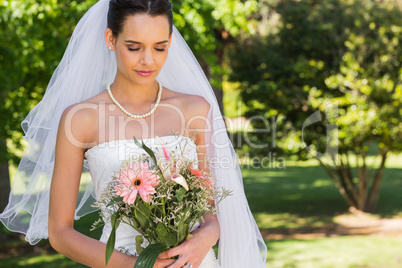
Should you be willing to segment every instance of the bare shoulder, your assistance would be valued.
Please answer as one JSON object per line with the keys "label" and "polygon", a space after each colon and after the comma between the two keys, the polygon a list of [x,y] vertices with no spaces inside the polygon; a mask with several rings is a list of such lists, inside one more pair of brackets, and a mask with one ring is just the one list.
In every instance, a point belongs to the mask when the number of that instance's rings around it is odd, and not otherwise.
{"label": "bare shoulder", "polygon": [[91,98],[75,104],[69,106],[65,109],[61,118],[74,120],[77,123],[83,123],[92,122],[98,118],[100,109],[102,104],[106,104],[106,101],[104,97],[104,93],[103,92]]}
{"label": "bare shoulder", "polygon": [[183,111],[186,116],[187,117],[202,116],[207,117],[210,108],[210,104],[208,102],[204,97],[196,95],[181,93],[176,92],[171,90],[166,90],[168,91],[166,95],[167,99],[170,99]]}
{"label": "bare shoulder", "polygon": [[186,102],[188,107],[188,113],[191,114],[193,113],[195,115],[203,116],[207,117],[210,107],[210,105],[203,97],[194,95],[189,95],[188,99]]}
{"label": "bare shoulder", "polygon": [[91,98],[75,104],[68,106],[64,111],[61,117],[60,122],[60,129],[63,129],[65,133],[73,136],[75,140],[81,143],[87,144],[88,143],[94,142],[97,136],[97,132],[100,113],[102,109],[101,105],[106,103],[102,93],[101,93]]}
{"label": "bare shoulder", "polygon": [[185,117],[186,121],[186,130],[190,133],[196,134],[195,136],[197,145],[205,143],[204,136],[201,134],[207,131],[208,121],[208,115],[210,108],[210,103],[201,96],[189,94],[185,94],[171,91],[169,90],[165,97],[172,99],[169,102],[175,105],[182,111]]}
{"label": "bare shoulder", "polygon": [[85,125],[86,122],[93,122],[95,118],[96,119],[99,107],[97,104],[84,102],[82,103],[78,103],[71,105],[65,109],[61,118],[61,121],[65,121],[64,122],[68,121],[73,122],[76,124],[80,124]]}

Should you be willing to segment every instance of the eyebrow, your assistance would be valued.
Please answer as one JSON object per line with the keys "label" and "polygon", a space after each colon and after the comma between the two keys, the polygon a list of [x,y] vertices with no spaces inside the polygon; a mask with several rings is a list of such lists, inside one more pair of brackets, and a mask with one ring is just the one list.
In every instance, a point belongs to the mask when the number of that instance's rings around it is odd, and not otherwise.
{"label": "eyebrow", "polygon": [[[142,43],[136,41],[130,40],[125,40],[125,43],[140,44]],[[162,44],[170,42],[167,40],[163,40],[165,41],[158,42],[155,44]]]}

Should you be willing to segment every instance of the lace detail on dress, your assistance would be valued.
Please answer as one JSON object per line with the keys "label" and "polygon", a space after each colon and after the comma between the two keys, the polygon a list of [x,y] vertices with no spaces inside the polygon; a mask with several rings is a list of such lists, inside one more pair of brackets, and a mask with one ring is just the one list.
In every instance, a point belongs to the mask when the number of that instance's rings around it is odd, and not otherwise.
{"label": "lace detail on dress", "polygon": [[203,261],[199,267],[200,268],[220,268],[220,266],[219,262],[216,257],[215,253],[213,249],[210,249],[210,250],[207,254]]}

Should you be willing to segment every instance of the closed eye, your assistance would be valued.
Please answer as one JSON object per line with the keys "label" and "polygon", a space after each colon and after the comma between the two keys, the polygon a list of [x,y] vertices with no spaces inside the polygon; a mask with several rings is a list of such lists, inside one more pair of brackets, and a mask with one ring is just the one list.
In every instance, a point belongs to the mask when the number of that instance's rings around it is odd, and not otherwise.
{"label": "closed eye", "polygon": [[[131,49],[133,48],[128,48],[129,51],[139,51],[140,49],[141,48]],[[164,52],[165,50],[166,49],[161,49],[155,48],[156,51],[160,52]]]}

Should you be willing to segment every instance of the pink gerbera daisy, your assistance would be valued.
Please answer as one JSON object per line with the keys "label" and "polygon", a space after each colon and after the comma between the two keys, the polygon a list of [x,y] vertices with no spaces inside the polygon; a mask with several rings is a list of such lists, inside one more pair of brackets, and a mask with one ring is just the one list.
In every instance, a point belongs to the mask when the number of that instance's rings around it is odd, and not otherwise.
{"label": "pink gerbera daisy", "polygon": [[155,171],[149,169],[148,163],[144,162],[139,165],[138,163],[133,163],[128,167],[122,170],[118,179],[116,180],[120,183],[115,186],[116,195],[123,197],[123,202],[124,202],[130,205],[134,203],[136,199],[138,192],[144,201],[148,203],[151,198],[150,194],[155,194],[156,192],[154,188],[159,182],[159,176],[155,174]]}

